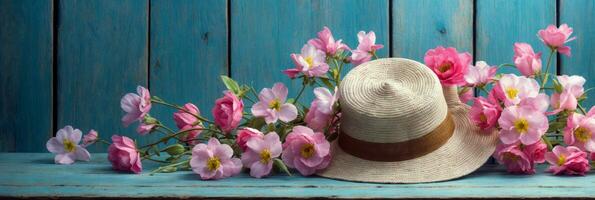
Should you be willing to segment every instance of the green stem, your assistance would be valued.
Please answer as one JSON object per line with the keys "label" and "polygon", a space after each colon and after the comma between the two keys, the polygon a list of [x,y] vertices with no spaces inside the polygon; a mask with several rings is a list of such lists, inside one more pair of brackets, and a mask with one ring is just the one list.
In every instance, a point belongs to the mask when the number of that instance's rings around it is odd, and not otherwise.
{"label": "green stem", "polygon": [[167,103],[168,102],[158,101],[160,100],[151,99],[151,103],[152,102],[163,105],[171,107],[175,109],[181,110],[187,113],[192,115],[198,119],[202,121],[207,122],[212,124],[213,122],[203,117],[193,113],[186,109],[180,106]]}
{"label": "green stem", "polygon": [[154,159],[149,156],[147,157],[143,157],[143,159],[144,159],[156,162],[163,163],[168,163],[168,162],[160,160]]}
{"label": "green stem", "polygon": [[188,164],[190,160],[186,160],[184,161],[183,161],[176,163],[168,165],[162,166],[152,171],[151,171],[150,175],[154,174],[165,168],[171,167],[175,167],[181,165]]}
{"label": "green stem", "polygon": [[553,147],[550,141],[548,140],[546,135],[544,135],[543,134],[542,139],[544,142],[545,143],[546,143],[548,150],[552,150],[553,148]]}
{"label": "green stem", "polygon": [[549,75],[549,70],[551,62],[551,60],[555,51],[554,49],[551,49],[547,62],[546,67],[546,69],[544,73],[544,77],[542,83],[541,88],[544,88],[548,81]]}
{"label": "green stem", "polygon": [[156,145],[164,141],[166,141],[173,137],[176,137],[180,135],[191,131],[200,130],[206,130],[216,132],[222,133],[218,130],[217,130],[206,128],[191,128],[193,129],[189,129],[177,132],[176,133],[165,137],[156,142],[149,144],[143,146],[138,149],[141,149],[152,146]]}
{"label": "green stem", "polygon": [[297,95],[294,99],[294,103],[297,103],[299,98],[300,98],[306,87],[306,85],[307,84],[303,83],[301,88]]}
{"label": "green stem", "polygon": [[507,63],[505,63],[500,65],[499,64],[498,69],[502,67],[517,67],[513,64]]}
{"label": "green stem", "polygon": [[579,103],[577,103],[578,108],[580,109],[583,114],[587,114],[587,113],[583,106]]}

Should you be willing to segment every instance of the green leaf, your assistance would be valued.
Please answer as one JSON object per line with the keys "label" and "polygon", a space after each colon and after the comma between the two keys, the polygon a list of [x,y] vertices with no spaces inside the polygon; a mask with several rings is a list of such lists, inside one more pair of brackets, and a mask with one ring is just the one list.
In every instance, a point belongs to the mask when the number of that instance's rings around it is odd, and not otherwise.
{"label": "green leaf", "polygon": [[554,88],[557,93],[562,93],[563,89],[562,85],[555,79],[553,79]]}
{"label": "green leaf", "polygon": [[173,166],[169,167],[165,167],[160,170],[159,171],[159,172],[164,173],[170,173],[175,172],[177,171],[177,167]]}
{"label": "green leaf", "polygon": [[293,176],[292,175],[285,164],[284,165],[283,161],[277,158],[275,158],[274,161],[274,165],[281,171],[289,175],[289,176]]}
{"label": "green leaf", "polygon": [[158,148],[157,149],[157,145],[156,147],[155,145],[151,147],[151,150],[155,155],[160,156],[160,152]]}
{"label": "green leaf", "polygon": [[330,82],[328,78],[321,78],[320,80],[329,88],[332,89],[336,87]]}
{"label": "green leaf", "polygon": [[248,124],[249,127],[259,130],[265,125],[266,125],[264,118],[260,117],[253,117]]}
{"label": "green leaf", "polygon": [[295,103],[295,99],[293,98],[289,98],[288,97],[287,102],[293,104]]}
{"label": "green leaf", "polygon": [[234,93],[234,94],[239,95],[240,93],[240,87],[238,83],[232,79],[227,76],[223,75],[220,76],[220,77],[227,89],[228,89]]}
{"label": "green leaf", "polygon": [[551,122],[547,132],[556,132],[556,131],[561,129],[565,127],[566,126],[566,122],[565,121],[563,122]]}

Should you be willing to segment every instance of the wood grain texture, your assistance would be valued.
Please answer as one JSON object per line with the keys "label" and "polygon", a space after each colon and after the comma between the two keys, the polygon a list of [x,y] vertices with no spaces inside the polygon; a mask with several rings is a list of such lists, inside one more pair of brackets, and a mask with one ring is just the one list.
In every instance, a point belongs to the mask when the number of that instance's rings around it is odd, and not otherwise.
{"label": "wood grain texture", "polygon": [[[292,81],[280,71],[294,67],[290,57],[290,53],[299,53],[304,44],[325,26],[329,27],[336,39],[342,39],[351,47],[357,47],[357,34],[360,30],[376,32],[377,42],[386,46],[377,52],[379,57],[387,57],[389,52],[388,25],[388,1],[379,0],[375,1],[350,0],[332,1],[323,1],[311,0],[301,1],[295,0],[287,1],[263,0],[243,0],[238,1],[231,1],[231,47],[231,76],[239,82],[252,85],[259,91],[264,87],[271,87],[276,82],[284,82],[290,90],[289,97],[295,97],[302,83],[298,81]],[[313,95],[307,92],[301,102],[307,104]]]}
{"label": "wood grain texture", "polygon": [[427,50],[440,45],[454,47],[461,52],[467,51],[473,54],[473,0],[423,0],[419,1],[413,0],[393,0],[392,5],[392,41],[393,57],[403,57],[419,61],[423,63],[423,58]]}
{"label": "wood grain texture", "polygon": [[[59,4],[58,53],[58,74],[57,93],[58,129],[68,124],[80,129],[85,133],[92,128],[98,131],[100,136],[109,140],[109,135],[116,134],[132,136],[139,135],[135,132],[136,124],[132,125],[128,128],[123,128],[120,120],[124,113],[120,107],[120,100],[123,95],[129,92],[136,92],[136,85],[147,86],[148,44],[148,0],[134,0],[116,1],[94,0],[81,1],[69,0],[60,0]],[[105,151],[106,147],[99,145],[91,149]]]}
{"label": "wood grain texture", "polygon": [[[572,48],[572,56],[568,57],[561,55],[561,69],[560,74],[577,75],[584,76],[587,80],[584,87],[587,89],[595,87],[595,5],[595,1],[589,0],[560,0],[560,24],[566,23],[574,29],[573,35],[577,37],[577,39],[567,44]],[[591,90],[588,94],[588,98],[582,105],[588,109],[595,105],[595,90]]]}
{"label": "wood grain texture", "polygon": [[[182,105],[188,102],[197,105],[203,116],[211,117],[211,109],[216,99],[222,96],[222,92],[225,88],[221,82],[219,76],[228,74],[228,61],[227,4],[226,0],[206,0],[202,1],[186,0],[181,1],[153,0],[151,4],[150,49],[150,89],[152,93],[170,102]],[[167,107],[159,106],[154,106],[151,114],[170,127],[175,128],[172,117],[173,110]]]}
{"label": "wood grain texture", "polygon": [[[496,65],[504,63],[513,63],[513,46],[515,42],[524,42],[530,44],[536,52],[543,52],[542,56],[543,70],[545,70],[549,50],[538,38],[537,33],[540,29],[544,29],[548,24],[555,24],[556,20],[556,0],[550,0],[545,1],[539,0],[477,0],[477,6],[476,33],[476,60],[482,60],[491,65]],[[520,74],[517,69],[506,67],[499,70],[499,72]],[[556,59],[554,55],[550,69],[550,73],[556,73]]]}
{"label": "wood grain texture", "polygon": [[53,59],[52,55],[53,47],[53,24],[52,19],[53,5],[51,0],[1,0],[0,5],[0,151],[35,151],[40,152],[45,151],[45,143],[52,134],[52,87]]}
{"label": "wood grain texture", "polygon": [[50,197],[61,198],[68,197],[91,198],[105,197],[118,198],[148,198],[152,199],[173,198],[187,199],[191,198],[284,198],[372,198],[496,198],[595,198],[595,178],[592,174],[585,176],[554,176],[549,173],[545,173],[546,165],[537,166],[537,174],[529,176],[507,174],[502,166],[497,167],[488,165],[469,175],[452,181],[420,184],[380,184],[348,182],[317,177],[303,177],[299,175],[289,176],[278,174],[261,179],[250,178],[246,172],[231,178],[213,181],[201,181],[197,175],[189,171],[151,175],[146,172],[156,167],[149,162],[143,163],[145,173],[139,175],[113,172],[105,154],[93,154],[91,162],[78,162],[73,165],[53,165],[53,155],[42,153],[33,154],[13,153],[2,153],[0,159],[0,197]]}

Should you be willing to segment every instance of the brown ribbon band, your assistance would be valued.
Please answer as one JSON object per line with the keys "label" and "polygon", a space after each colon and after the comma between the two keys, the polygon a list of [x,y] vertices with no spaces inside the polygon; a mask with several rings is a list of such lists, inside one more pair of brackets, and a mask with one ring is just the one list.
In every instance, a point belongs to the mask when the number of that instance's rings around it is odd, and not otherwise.
{"label": "brown ribbon band", "polygon": [[393,143],[379,143],[363,141],[352,137],[342,132],[339,136],[338,143],[341,149],[345,152],[352,155],[366,160],[390,162],[407,160],[423,156],[437,149],[447,142],[453,133],[455,128],[454,122],[450,113],[448,113],[444,121],[431,132],[421,137],[415,139]]}

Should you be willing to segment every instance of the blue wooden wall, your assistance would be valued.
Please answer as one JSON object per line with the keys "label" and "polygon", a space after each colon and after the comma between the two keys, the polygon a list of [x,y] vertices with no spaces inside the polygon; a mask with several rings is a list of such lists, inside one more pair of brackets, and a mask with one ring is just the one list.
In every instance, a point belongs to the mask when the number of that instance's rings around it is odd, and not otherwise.
{"label": "blue wooden wall", "polygon": [[[518,41],[531,43],[536,49],[546,52],[535,33],[549,24],[567,23],[574,28],[578,39],[570,44],[573,56],[569,58],[560,55],[554,62],[558,73],[579,74],[589,78],[585,87],[595,87],[595,1],[591,0],[291,0],[285,1],[265,0],[0,0],[0,151],[45,151],[45,142],[57,129],[70,124],[85,131],[94,128],[102,135],[121,134],[135,137],[134,127],[121,128],[119,100],[124,94],[135,90],[136,85],[146,86],[154,94],[178,104],[189,102],[197,104],[202,112],[209,115],[214,100],[220,96],[223,85],[219,83],[218,75],[228,75],[244,83],[253,84],[256,88],[269,87],[276,81],[286,82],[295,94],[300,83],[290,81],[279,71],[292,66],[289,54],[300,50],[303,44],[325,25],[331,28],[336,38],[341,38],[349,44],[356,45],[356,34],[360,30],[377,32],[377,42],[386,45],[378,54],[382,57],[405,57],[421,61],[426,50],[438,45],[453,46],[461,50],[471,52],[476,60],[485,60],[491,64],[511,62],[513,42]],[[157,107],[152,113],[167,120],[171,119],[171,110]],[[595,98],[587,99],[587,105],[595,105]],[[93,151],[100,151],[106,147],[94,147]],[[148,138],[136,137],[142,143]]]}

